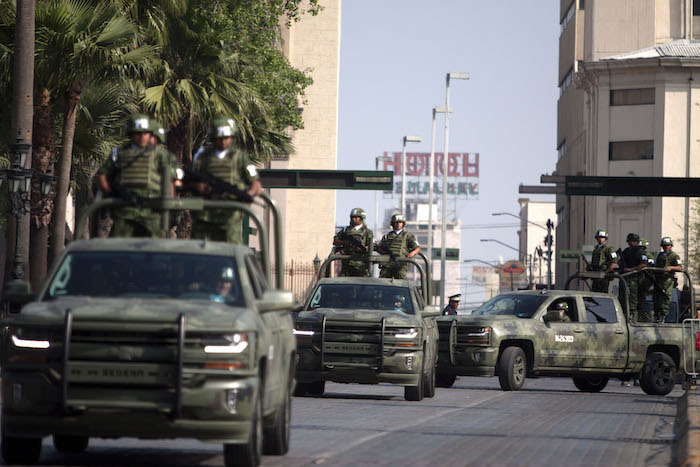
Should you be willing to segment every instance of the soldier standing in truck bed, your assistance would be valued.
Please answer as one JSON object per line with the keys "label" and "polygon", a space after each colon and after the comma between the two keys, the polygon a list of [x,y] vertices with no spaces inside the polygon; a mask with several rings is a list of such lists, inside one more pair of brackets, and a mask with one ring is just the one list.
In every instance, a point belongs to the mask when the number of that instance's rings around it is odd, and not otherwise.
{"label": "soldier standing in truck bed", "polygon": [[654,285],[654,309],[656,322],[664,323],[669,311],[669,305],[673,289],[676,284],[675,279],[675,271],[682,271],[682,263],[679,256],[672,250],[673,243],[671,237],[663,237],[660,243],[662,250],[657,256],[655,262],[655,267],[664,269],[664,272],[656,272],[655,276],[657,284]]}
{"label": "soldier standing in truck bed", "polygon": [[393,260],[393,258],[404,257],[411,258],[420,252],[420,248],[413,234],[406,232],[404,228],[406,223],[405,217],[401,214],[394,214],[391,219],[390,225],[394,229],[385,235],[377,246],[378,252],[392,255],[392,260],[387,264],[381,266],[380,277],[387,278],[406,279],[409,264]]}
{"label": "soldier standing in truck bed", "polygon": [[629,309],[627,315],[635,321],[639,321],[644,303],[639,301],[639,292],[641,280],[641,269],[646,268],[647,259],[643,249],[639,245],[640,237],[635,233],[629,233],[627,236],[627,242],[629,246],[622,252],[620,264],[622,264],[624,273],[635,272],[624,277],[628,287],[629,291],[627,300]]}
{"label": "soldier standing in truck bed", "polygon": [[[611,246],[607,244],[608,234],[603,230],[597,230],[595,238],[596,238],[597,244],[592,253],[592,260],[590,266],[592,271],[600,271],[608,273],[612,271],[619,259],[618,255]],[[603,278],[601,279],[594,279],[591,287],[593,291],[608,293],[610,279]]]}
{"label": "soldier standing in truck bed", "polygon": [[[365,224],[366,215],[362,208],[353,208],[350,214],[350,225],[338,232],[334,238],[333,244],[341,249],[341,253],[355,256],[359,256],[367,254],[371,254],[374,242],[373,232]],[[370,277],[369,268],[369,262],[359,259],[352,259],[342,260],[341,267],[340,276],[351,277]]]}

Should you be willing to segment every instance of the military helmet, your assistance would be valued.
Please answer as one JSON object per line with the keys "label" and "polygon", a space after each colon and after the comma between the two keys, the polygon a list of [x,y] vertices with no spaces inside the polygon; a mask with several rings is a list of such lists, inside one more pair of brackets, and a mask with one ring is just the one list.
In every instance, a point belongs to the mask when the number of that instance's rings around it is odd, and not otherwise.
{"label": "military helmet", "polygon": [[628,233],[626,241],[628,242],[633,241],[639,242],[640,240],[640,238],[638,234],[634,233]]}
{"label": "military helmet", "polygon": [[641,238],[639,242],[639,246],[644,249],[648,248],[649,244],[649,241],[645,238]]}
{"label": "military helmet", "polygon": [[217,138],[232,137],[236,130],[236,125],[233,119],[229,117],[215,117],[211,122],[209,130],[209,139]]}
{"label": "military helmet", "polygon": [[565,312],[569,310],[568,304],[564,302],[559,302],[555,304],[553,308],[555,310],[560,310],[565,311]]}
{"label": "military helmet", "polygon": [[142,114],[136,114],[131,116],[127,122],[126,126],[126,130],[127,134],[152,132],[152,122],[148,115]]}
{"label": "military helmet", "polygon": [[366,218],[365,211],[361,208],[355,208],[351,210],[350,217],[354,217],[358,216],[362,218],[363,222],[367,219]]}
{"label": "military helmet", "polygon": [[663,237],[660,243],[660,246],[673,246],[673,242],[671,238],[669,237]]}
{"label": "military helmet", "polygon": [[405,225],[406,221],[405,216],[402,214],[394,214],[391,219],[390,224],[393,227],[395,223],[399,222],[403,222]]}
{"label": "military helmet", "polygon": [[608,236],[607,232],[604,230],[600,229],[596,231],[595,239],[599,237],[602,238],[607,238]]}
{"label": "military helmet", "polygon": [[154,119],[150,121],[152,127],[153,135],[156,137],[160,144],[166,144],[166,134],[165,130],[160,122]]}
{"label": "military helmet", "polygon": [[231,267],[226,267],[222,269],[220,280],[223,281],[231,281],[234,279],[234,275],[233,270]]}

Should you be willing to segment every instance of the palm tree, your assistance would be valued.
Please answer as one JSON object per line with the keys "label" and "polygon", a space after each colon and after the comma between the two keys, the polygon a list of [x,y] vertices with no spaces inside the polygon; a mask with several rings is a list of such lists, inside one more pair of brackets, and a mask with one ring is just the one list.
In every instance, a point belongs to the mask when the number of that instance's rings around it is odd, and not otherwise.
{"label": "palm tree", "polygon": [[39,4],[37,10],[37,65],[48,88],[57,90],[62,96],[64,107],[61,137],[61,152],[56,169],[57,183],[51,231],[51,257],[55,258],[64,246],[66,201],[69,187],[73,145],[77,115],[83,88],[91,83],[130,73],[137,73],[148,64],[153,55],[153,47],[137,46],[138,26],[132,21],[123,15],[115,3],[83,0],[58,0]]}

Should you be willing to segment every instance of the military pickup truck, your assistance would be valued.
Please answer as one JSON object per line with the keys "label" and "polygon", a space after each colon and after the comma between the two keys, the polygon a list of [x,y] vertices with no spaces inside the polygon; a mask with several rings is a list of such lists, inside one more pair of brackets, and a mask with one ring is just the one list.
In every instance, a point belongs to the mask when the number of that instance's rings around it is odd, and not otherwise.
{"label": "military pickup truck", "polygon": [[[280,455],[288,451],[296,349],[291,312],[297,305],[292,293],[270,286],[270,261],[263,249],[262,259],[249,247],[206,241],[137,238],[79,240],[67,246],[38,294],[11,292],[10,301],[30,303],[4,320],[5,334],[2,344],[2,455],[7,463],[31,464],[39,460],[42,438],[51,435],[57,451],[84,451],[91,437],[190,438],[223,444],[225,465],[259,465],[261,452]],[[177,209],[233,208],[245,210],[257,224],[262,245],[267,245],[267,234],[259,219],[247,206],[228,201],[189,200],[149,200],[149,207]],[[90,210],[120,203],[111,199],[96,203]],[[281,248],[278,240],[277,264],[283,265]]]}
{"label": "military pickup truck", "polygon": [[[496,296],[469,315],[445,316],[437,319],[440,333],[437,386],[451,387],[457,375],[474,376],[498,376],[502,390],[520,390],[526,377],[543,376],[569,376],[579,390],[586,392],[599,392],[606,386],[610,377],[616,377],[624,381],[639,377],[641,387],[647,394],[666,395],[674,388],[677,371],[684,367],[682,323],[655,324],[630,322],[618,298],[610,294],[573,290],[511,292]],[[566,316],[554,309],[554,305],[564,302],[569,306]]]}
{"label": "military pickup truck", "polygon": [[[435,392],[435,372],[438,333],[435,318],[441,314],[438,308],[427,304],[429,269],[421,267],[415,259],[404,259],[416,266],[421,276],[421,289],[417,288],[412,281],[392,279],[349,277],[319,278],[305,307],[296,317],[295,330],[299,358],[296,371],[297,395],[323,395],[326,381],[369,384],[388,383],[404,386],[405,400],[419,401],[426,397],[433,397]],[[346,255],[335,255],[328,258],[321,268],[320,277],[332,261],[350,258]],[[387,261],[389,257],[373,256],[368,260],[376,262]]]}

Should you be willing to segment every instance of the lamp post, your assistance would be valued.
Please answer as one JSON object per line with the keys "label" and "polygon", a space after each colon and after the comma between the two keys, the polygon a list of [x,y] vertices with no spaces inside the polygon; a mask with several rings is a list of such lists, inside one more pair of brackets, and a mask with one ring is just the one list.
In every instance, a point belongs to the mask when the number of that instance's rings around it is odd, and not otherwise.
{"label": "lamp post", "polygon": [[[19,232],[22,217],[31,211],[27,206],[30,199],[33,170],[24,168],[28,156],[31,150],[31,144],[25,143],[20,129],[15,144],[10,145],[11,159],[11,167],[0,171],[0,182],[7,180],[11,196],[11,212],[16,221],[15,252],[13,263],[13,281],[21,281],[23,277],[23,262],[20,249]],[[45,174],[40,175],[42,201],[50,194],[52,187],[56,181],[56,177],[50,173],[50,167]]]}
{"label": "lamp post", "polygon": [[443,106],[435,106],[432,111],[431,149],[429,164],[429,208],[428,231],[428,248],[427,255],[429,261],[432,261],[433,233],[433,202],[434,180],[434,176],[435,168],[434,164],[435,142],[436,120],[436,115],[439,113],[451,112],[451,110]]}
{"label": "lamp post", "polygon": [[[379,233],[379,192],[375,190],[375,208],[374,231],[377,236]],[[379,171],[379,162],[387,162],[391,161],[391,157],[385,156],[378,156],[375,160],[375,170]]]}
{"label": "lamp post", "polygon": [[[447,191],[448,185],[447,181],[449,148],[449,112],[445,112],[444,143],[444,148],[442,164],[443,178],[442,201],[442,208],[441,213],[442,217],[441,238],[441,274],[440,307],[444,309],[445,303],[446,267],[446,211]],[[449,87],[451,79],[455,79],[468,80],[470,76],[468,72],[448,72],[446,76],[445,101],[445,109],[449,111]]]}
{"label": "lamp post", "polygon": [[[498,240],[494,239],[480,239],[481,242],[493,242],[498,243],[500,244],[516,251],[519,253],[519,258],[520,260],[523,256],[520,251],[519,248],[516,248]],[[512,292],[514,290],[513,283],[513,274],[512,270],[508,272],[510,272],[510,276],[511,290]]]}
{"label": "lamp post", "polygon": [[401,199],[401,208],[400,210],[401,214],[405,216],[405,205],[406,183],[406,146],[408,142],[416,143],[421,142],[421,138],[417,136],[403,136],[402,154],[401,165],[402,175],[401,188],[402,186]]}

